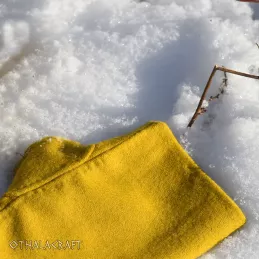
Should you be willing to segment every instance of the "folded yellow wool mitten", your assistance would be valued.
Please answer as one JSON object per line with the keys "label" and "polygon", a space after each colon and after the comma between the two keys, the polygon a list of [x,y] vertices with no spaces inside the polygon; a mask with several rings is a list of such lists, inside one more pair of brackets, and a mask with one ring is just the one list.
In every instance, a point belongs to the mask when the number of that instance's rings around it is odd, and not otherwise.
{"label": "folded yellow wool mitten", "polygon": [[25,153],[24,157],[16,167],[14,179],[8,190],[0,200],[0,259],[73,258],[80,259],[153,258],[167,258],[186,259],[197,258],[245,223],[245,216],[231,198],[211,179],[204,173],[179,144],[167,125],[162,122],[151,121],[129,134],[94,144],[84,146],[76,142],[54,137],[47,137],[29,147]]}

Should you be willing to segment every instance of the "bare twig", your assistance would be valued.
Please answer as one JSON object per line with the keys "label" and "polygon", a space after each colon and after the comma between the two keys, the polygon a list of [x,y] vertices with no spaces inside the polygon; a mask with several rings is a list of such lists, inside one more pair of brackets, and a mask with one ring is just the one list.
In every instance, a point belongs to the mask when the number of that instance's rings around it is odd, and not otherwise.
{"label": "bare twig", "polygon": [[215,65],[213,69],[206,85],[203,93],[201,97],[198,105],[194,114],[189,123],[187,127],[191,127],[197,118],[200,114],[204,113],[205,108],[202,108],[202,105],[205,98],[207,92],[211,84],[213,77],[215,74],[217,70],[225,72],[224,73],[225,79],[224,77],[223,81],[224,87],[223,87],[221,89],[219,94],[213,97],[212,95],[209,100],[210,101],[214,99],[219,98],[220,94],[222,94],[224,93],[224,88],[225,87],[227,87],[228,80],[227,78],[227,74],[225,73],[229,73],[237,75],[255,79],[259,79],[259,76],[249,74],[233,70],[226,68],[222,66]]}
{"label": "bare twig", "polygon": [[204,100],[207,92],[209,88],[213,77],[217,69],[217,65],[215,65],[212,71],[208,81],[205,88],[198,105],[194,114],[188,125],[188,127],[191,127],[194,122],[197,118],[199,114],[199,110],[200,111]]}

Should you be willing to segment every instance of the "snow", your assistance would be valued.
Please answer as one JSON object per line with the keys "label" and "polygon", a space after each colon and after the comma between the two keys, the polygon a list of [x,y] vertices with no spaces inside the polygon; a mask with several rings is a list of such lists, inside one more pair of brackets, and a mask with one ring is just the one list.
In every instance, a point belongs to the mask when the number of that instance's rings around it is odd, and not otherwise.
{"label": "snow", "polygon": [[[96,142],[129,132],[150,120],[159,120],[167,122],[180,142],[199,165],[236,201],[246,214],[248,221],[242,229],[229,237],[201,258],[207,259],[222,258],[242,258],[257,259],[259,252],[259,118],[259,83],[255,80],[228,74],[229,82],[227,93],[220,99],[210,104],[207,113],[199,117],[190,130],[186,127],[195,109],[213,67],[216,64],[247,73],[259,74],[259,50],[255,43],[259,41],[258,35],[259,23],[259,5],[226,0],[156,0],[144,1],[122,0],[3,0],[0,4],[0,178],[0,194],[4,193],[11,181],[13,168],[28,145],[45,136],[60,136],[76,140],[86,144]],[[217,94],[223,76],[222,72],[217,72],[208,96]]]}

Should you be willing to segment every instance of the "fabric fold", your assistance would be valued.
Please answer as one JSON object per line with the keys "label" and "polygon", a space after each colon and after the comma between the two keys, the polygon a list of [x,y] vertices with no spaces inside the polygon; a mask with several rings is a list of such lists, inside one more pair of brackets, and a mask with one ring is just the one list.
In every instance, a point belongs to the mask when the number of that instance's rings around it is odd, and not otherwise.
{"label": "fabric fold", "polygon": [[128,134],[94,144],[84,146],[77,142],[53,137],[48,137],[30,146],[21,162],[16,166],[14,181],[0,201],[0,255],[2,259],[17,258],[86,258],[93,259],[140,258],[154,258],[193,259],[199,257],[242,226],[246,220],[245,215],[235,202],[195,163],[178,142],[165,122],[151,121]]}

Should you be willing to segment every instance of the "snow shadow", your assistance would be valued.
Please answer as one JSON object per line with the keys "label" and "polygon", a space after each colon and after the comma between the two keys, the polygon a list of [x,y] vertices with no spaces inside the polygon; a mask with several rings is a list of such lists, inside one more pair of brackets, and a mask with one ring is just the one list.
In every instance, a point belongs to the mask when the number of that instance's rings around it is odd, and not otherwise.
{"label": "snow shadow", "polygon": [[[150,120],[158,120],[167,122],[172,116],[175,104],[181,93],[181,88],[184,84],[188,84],[199,87],[201,93],[216,62],[217,64],[218,56],[217,50],[208,47],[206,43],[213,41],[213,35],[209,26],[203,20],[190,20],[180,24],[179,31],[180,33],[178,38],[163,44],[163,47],[152,53],[147,55],[136,65],[135,70],[136,83],[139,90],[134,94],[129,97],[134,105],[134,107],[127,107],[98,109],[98,113],[108,117],[113,121],[117,118],[124,117],[130,120],[137,118],[130,126],[123,126],[123,122],[99,129],[86,137],[83,141],[92,143],[126,133]],[[216,77],[210,91],[215,91],[213,86],[218,84]],[[201,60],[206,60],[206,62],[201,62]]]}
{"label": "snow shadow", "polygon": [[[136,76],[139,84],[140,90],[136,99],[136,113],[142,121],[153,120],[157,120],[168,121],[172,115],[175,102],[179,97],[180,89],[183,84],[189,84],[199,87],[200,91],[203,91],[207,80],[216,61],[216,53],[211,50],[207,45],[203,35],[202,31],[207,31],[204,35],[210,38],[209,28],[205,27],[204,23],[197,21],[194,23],[188,22],[183,24],[179,30],[181,33],[179,36],[178,40],[170,42],[164,46],[161,50],[143,60],[136,69]],[[206,62],[200,62],[205,58]]]}
{"label": "snow shadow", "polygon": [[255,20],[259,20],[259,3],[250,3],[250,5],[253,10],[253,19]]}

